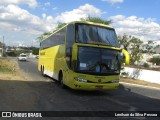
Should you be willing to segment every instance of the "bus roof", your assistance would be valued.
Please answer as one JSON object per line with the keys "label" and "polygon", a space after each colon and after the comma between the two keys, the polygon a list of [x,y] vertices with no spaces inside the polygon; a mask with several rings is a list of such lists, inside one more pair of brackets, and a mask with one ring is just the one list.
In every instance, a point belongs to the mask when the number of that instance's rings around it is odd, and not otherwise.
{"label": "bus roof", "polygon": [[78,24],[78,23],[82,24],[86,24],[99,26],[111,28],[114,28],[112,26],[100,23],[91,22],[87,21],[73,21],[75,22],[71,22],[66,25],[74,23],[72,24]]}
{"label": "bus roof", "polygon": [[51,34],[45,37],[41,42],[46,39],[53,35],[55,33],[59,31],[70,24],[85,24],[99,26],[109,28],[115,29],[113,27],[105,24],[92,22],[86,21],[72,21],[74,22],[70,22],[65,25],[62,27],[57,29]]}

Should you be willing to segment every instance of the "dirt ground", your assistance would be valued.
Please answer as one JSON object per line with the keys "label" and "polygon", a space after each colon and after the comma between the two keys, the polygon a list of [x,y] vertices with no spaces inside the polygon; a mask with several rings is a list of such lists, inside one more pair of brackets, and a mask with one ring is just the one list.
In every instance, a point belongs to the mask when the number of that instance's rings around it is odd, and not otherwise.
{"label": "dirt ground", "polygon": [[7,72],[0,72],[0,80],[24,80],[25,79],[21,73],[17,62],[16,61],[16,60],[4,58],[0,58],[0,62],[1,66],[4,66],[8,68],[10,70]]}

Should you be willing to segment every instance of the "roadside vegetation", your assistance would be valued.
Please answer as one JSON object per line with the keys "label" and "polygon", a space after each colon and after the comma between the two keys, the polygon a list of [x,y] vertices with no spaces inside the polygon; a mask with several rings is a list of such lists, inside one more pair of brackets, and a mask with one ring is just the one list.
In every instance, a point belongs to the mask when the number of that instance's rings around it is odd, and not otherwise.
{"label": "roadside vegetation", "polygon": [[20,50],[13,50],[9,52],[6,52],[6,54],[7,56],[16,57],[20,55],[22,53],[27,53],[25,54],[30,53],[31,53],[35,55],[38,55],[39,53],[39,48],[35,47],[32,47],[28,48],[23,48]]}
{"label": "roadside vegetation", "polygon": [[[144,45],[143,41],[136,37],[131,35],[123,34],[125,35],[119,36],[118,37],[118,41],[120,45],[120,47],[125,49],[125,50],[129,51],[130,55],[130,65],[124,65],[127,67],[142,69],[151,70],[160,71],[160,67],[157,66],[160,65],[160,57],[153,57],[149,59],[141,64],[137,64],[135,63],[140,63],[143,58],[143,54],[147,54],[151,56],[154,56],[152,55],[156,53],[154,51],[153,49],[157,47],[154,42],[150,40],[145,44]],[[153,67],[151,66],[154,65]],[[123,64],[123,61],[122,62]]]}
{"label": "roadside vegetation", "polygon": [[22,53],[30,53],[32,51],[30,50],[13,50],[15,51],[9,52],[8,51],[7,56],[17,57],[18,56]]}
{"label": "roadside vegetation", "polygon": [[152,62],[153,64],[160,65],[160,57],[154,57],[150,59],[149,58],[149,62]]}
{"label": "roadside vegetation", "polygon": [[0,80],[24,80],[25,79],[21,74],[18,67],[18,64],[13,60],[5,58],[0,58]]}
{"label": "roadside vegetation", "polygon": [[9,59],[4,58],[0,58],[0,73],[11,73],[15,72],[14,65]]}

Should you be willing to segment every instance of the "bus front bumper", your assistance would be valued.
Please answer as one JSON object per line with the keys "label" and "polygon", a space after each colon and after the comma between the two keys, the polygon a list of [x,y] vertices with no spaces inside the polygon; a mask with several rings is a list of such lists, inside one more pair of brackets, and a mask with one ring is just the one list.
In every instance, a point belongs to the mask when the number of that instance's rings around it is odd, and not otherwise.
{"label": "bus front bumper", "polygon": [[119,87],[119,83],[91,83],[79,82],[75,81],[72,86],[71,88],[73,89],[80,90],[102,90],[117,89]]}

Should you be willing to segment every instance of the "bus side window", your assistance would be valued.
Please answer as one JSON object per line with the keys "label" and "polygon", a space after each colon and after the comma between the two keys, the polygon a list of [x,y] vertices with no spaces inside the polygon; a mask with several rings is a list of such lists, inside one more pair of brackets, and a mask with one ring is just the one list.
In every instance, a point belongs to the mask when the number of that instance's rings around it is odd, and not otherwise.
{"label": "bus side window", "polygon": [[71,68],[71,63],[72,59],[71,61],[72,55],[72,47],[74,43],[75,39],[74,25],[72,24],[70,24],[67,28],[66,41],[66,59],[68,67]]}

